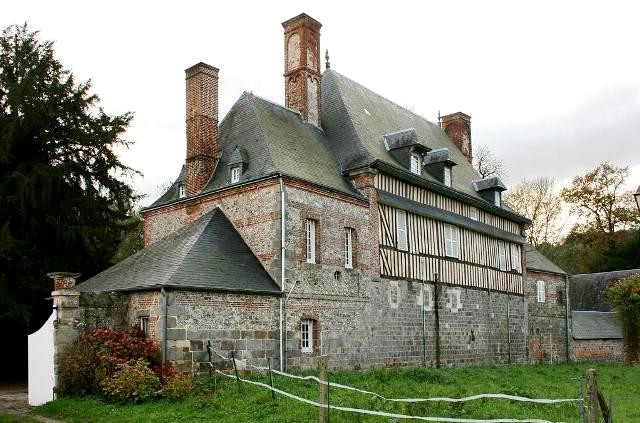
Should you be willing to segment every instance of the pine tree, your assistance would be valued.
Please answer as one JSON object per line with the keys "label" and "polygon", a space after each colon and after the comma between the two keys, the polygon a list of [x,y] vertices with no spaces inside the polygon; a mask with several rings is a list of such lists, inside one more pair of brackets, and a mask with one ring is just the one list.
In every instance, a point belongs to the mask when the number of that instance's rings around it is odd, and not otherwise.
{"label": "pine tree", "polygon": [[129,145],[122,137],[132,118],[132,113],[109,117],[99,106],[99,98],[90,92],[90,82],[76,84],[73,75],[54,56],[53,43],[39,40],[37,32],[31,32],[26,25],[5,28],[0,38],[0,323],[20,336],[37,329],[51,312],[51,303],[45,301],[53,288],[45,273],[53,271],[75,271],[88,277],[108,267],[132,214],[135,195],[131,187],[121,179],[136,172],[120,162],[114,151],[115,147],[125,147]]}

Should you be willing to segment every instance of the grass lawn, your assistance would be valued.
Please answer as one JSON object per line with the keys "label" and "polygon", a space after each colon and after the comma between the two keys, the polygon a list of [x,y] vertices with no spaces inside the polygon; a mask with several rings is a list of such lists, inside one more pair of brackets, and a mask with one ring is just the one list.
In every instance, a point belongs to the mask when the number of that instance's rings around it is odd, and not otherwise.
{"label": "grass lawn", "polygon": [[[375,392],[389,398],[432,397],[439,396],[460,397],[483,393],[499,393],[538,398],[577,398],[577,378],[582,378],[583,386],[586,368],[597,368],[599,386],[607,398],[613,396],[613,409],[616,422],[640,422],[640,366],[633,367],[613,364],[562,364],[558,365],[519,365],[446,369],[410,368],[390,369],[365,372],[337,372],[330,375],[331,381]],[[189,399],[179,402],[158,400],[136,405],[120,405],[108,404],[97,398],[70,398],[58,400],[36,408],[33,413],[70,422],[144,422],[191,421],[224,422],[304,422],[317,420],[317,408],[279,395],[274,403],[269,390],[245,383],[239,385],[233,380],[218,376],[215,390],[212,381],[206,379],[199,380],[197,390]],[[566,422],[579,422],[578,406],[573,403],[547,405],[515,402],[506,400],[484,399],[461,403],[397,403],[385,401],[367,394],[332,388],[329,401],[333,405],[411,415],[485,419],[496,418],[534,418]],[[277,388],[317,402],[318,388],[317,382],[295,380],[274,374],[274,384]],[[390,418],[330,410],[330,422],[388,422]],[[267,377],[256,374],[247,378],[268,383]]]}

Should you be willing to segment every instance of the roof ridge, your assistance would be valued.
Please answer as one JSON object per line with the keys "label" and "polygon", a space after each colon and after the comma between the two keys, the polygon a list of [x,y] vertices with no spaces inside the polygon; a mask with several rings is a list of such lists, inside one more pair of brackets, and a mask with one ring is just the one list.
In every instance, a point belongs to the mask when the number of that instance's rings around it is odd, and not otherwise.
{"label": "roof ridge", "polygon": [[338,75],[363,88],[369,92],[382,99],[402,109],[415,116],[436,127],[441,128],[438,124],[415,112],[378,93],[358,82],[330,68],[329,70],[325,71],[325,73],[334,73]]}

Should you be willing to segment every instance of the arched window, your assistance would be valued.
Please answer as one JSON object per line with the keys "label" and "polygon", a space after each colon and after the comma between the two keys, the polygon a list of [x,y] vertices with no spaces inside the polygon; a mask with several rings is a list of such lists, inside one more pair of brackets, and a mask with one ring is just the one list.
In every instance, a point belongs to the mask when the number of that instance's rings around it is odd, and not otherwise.
{"label": "arched window", "polygon": [[541,280],[540,280],[536,282],[537,300],[537,302],[542,303],[546,302],[545,301],[545,282]]}

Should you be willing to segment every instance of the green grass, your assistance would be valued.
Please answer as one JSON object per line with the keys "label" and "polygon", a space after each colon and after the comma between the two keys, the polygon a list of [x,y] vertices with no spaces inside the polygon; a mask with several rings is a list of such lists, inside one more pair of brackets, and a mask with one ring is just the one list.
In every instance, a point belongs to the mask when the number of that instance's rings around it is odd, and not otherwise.
{"label": "green grass", "polygon": [[[568,365],[519,365],[449,369],[401,368],[362,372],[339,372],[330,374],[331,381],[375,392],[387,397],[432,397],[437,396],[460,397],[483,393],[500,393],[539,398],[575,398],[577,394],[576,378],[584,376],[586,369],[592,367],[597,369],[599,386],[607,398],[613,395],[614,415],[617,422],[640,422],[640,366],[633,367],[613,364],[572,364]],[[270,392],[263,388],[244,383],[238,386],[234,380],[219,377],[215,391],[212,380],[199,380],[197,392],[182,403],[158,400],[136,405],[120,405],[108,404],[97,398],[71,398],[58,400],[34,409],[34,413],[70,422],[165,422],[169,421],[192,422],[304,422],[317,420],[317,408],[278,395],[276,402],[272,401]],[[333,388],[330,392],[330,403],[334,405],[412,415],[471,418],[535,418],[567,422],[578,422],[578,407],[574,404],[562,404],[546,405],[487,399],[461,403],[420,403],[412,404],[388,402],[365,394]],[[274,375],[275,387],[315,401],[318,397],[318,383],[294,380]],[[362,415],[331,410],[331,422],[388,422],[389,418]],[[268,383],[266,376],[254,375],[248,378]]]}

